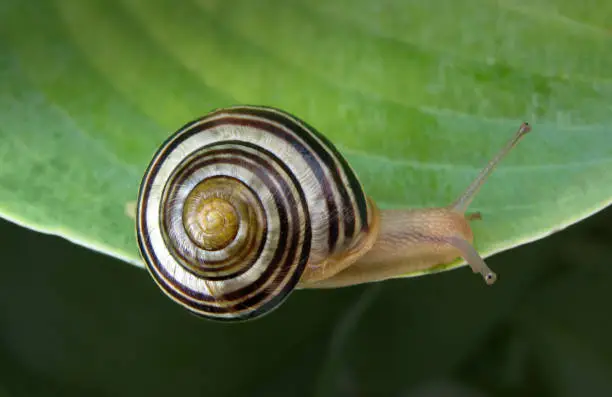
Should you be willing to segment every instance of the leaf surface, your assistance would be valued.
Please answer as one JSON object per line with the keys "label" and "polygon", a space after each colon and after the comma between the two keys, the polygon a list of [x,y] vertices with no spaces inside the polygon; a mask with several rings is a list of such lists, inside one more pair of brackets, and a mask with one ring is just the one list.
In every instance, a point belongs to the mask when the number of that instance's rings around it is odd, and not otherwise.
{"label": "leaf surface", "polygon": [[612,111],[612,36],[606,16],[612,12],[612,5],[602,0],[585,4],[559,0],[456,1],[274,0],[253,2],[248,0],[171,2],[158,0],[22,1],[9,0],[0,5],[0,215],[27,227],[53,234],[140,266],[132,221],[125,213],[125,205],[135,199],[141,176],[158,145],[177,128],[215,108],[242,103],[277,106],[303,118],[329,137],[354,167],[368,193],[383,208],[441,206],[454,200],[525,119],[533,125],[533,131],[507,158],[483,188],[470,210],[482,212],[484,220],[473,224],[477,248],[486,256],[546,236],[607,206],[612,201]]}

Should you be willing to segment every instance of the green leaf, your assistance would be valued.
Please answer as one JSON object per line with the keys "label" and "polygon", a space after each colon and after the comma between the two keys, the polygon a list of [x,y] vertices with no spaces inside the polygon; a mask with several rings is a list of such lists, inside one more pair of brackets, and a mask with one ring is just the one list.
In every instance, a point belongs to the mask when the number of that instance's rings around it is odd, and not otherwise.
{"label": "green leaf", "polygon": [[445,205],[457,197],[524,119],[532,123],[534,130],[505,161],[480,193],[470,210],[482,212],[484,220],[474,224],[477,248],[486,256],[545,236],[602,209],[612,201],[612,140],[610,102],[612,95],[612,37],[607,24],[612,5],[604,0],[583,4],[567,0],[510,0],[497,2],[436,0],[426,2],[329,0],[198,0],[187,2],[152,0],[27,1],[7,0],[0,5],[0,209],[1,216],[33,229],[62,236],[72,241],[141,266],[131,220],[125,214],[125,205],[136,197],[139,182],[151,156],[163,139],[183,124],[215,108],[241,103],[278,106],[308,121],[334,141],[355,168],[369,194],[382,208]]}

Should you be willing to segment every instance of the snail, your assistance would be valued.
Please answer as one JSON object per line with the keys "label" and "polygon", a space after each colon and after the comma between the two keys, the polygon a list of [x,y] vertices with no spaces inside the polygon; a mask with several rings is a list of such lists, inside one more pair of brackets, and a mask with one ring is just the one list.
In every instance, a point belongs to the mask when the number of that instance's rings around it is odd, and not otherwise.
{"label": "snail", "polygon": [[166,140],[153,156],[140,185],[136,210],[136,231],[139,250],[150,275],[165,294],[194,314],[213,320],[235,321],[259,318],[280,306],[294,289],[340,287],[393,278],[409,272],[424,270],[463,258],[475,273],[481,274],[487,284],[493,284],[497,278],[472,245],[473,235],[469,222],[479,215],[466,213],[469,205],[497,164],[531,128],[526,122],[522,124],[513,138],[481,172],[463,194],[448,207],[381,211],[367,194],[351,166],[326,137],[302,120],[280,109],[260,106],[233,106],[216,110],[183,126]]}

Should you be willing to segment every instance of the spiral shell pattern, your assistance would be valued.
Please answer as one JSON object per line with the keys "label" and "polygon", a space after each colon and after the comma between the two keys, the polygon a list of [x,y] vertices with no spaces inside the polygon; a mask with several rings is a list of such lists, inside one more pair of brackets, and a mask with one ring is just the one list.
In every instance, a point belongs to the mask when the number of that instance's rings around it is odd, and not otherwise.
{"label": "spiral shell pattern", "polygon": [[140,251],[150,274],[166,294],[195,314],[217,320],[243,320],[258,317],[278,307],[296,286],[306,266],[322,262],[329,256],[347,249],[368,229],[368,205],[361,185],[347,162],[327,139],[307,124],[286,112],[268,107],[239,106],[217,110],[184,126],[164,142],[151,161],[140,187],[137,210],[137,235]]}

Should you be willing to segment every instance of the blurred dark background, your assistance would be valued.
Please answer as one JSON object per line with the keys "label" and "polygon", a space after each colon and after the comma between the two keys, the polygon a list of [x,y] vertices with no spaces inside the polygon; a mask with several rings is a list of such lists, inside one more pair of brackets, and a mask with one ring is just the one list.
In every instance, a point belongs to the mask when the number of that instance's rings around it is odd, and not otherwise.
{"label": "blurred dark background", "polygon": [[170,395],[261,396],[612,396],[612,324],[610,305],[612,301],[612,209],[608,209],[546,239],[495,256],[488,261],[501,277],[495,287],[488,287],[466,267],[438,275],[333,290],[298,291],[278,310],[258,321],[230,325],[211,322],[194,317],[162,295],[145,271],[77,246],[59,238],[35,233],[4,221],[0,223],[3,253],[0,269],[0,395],[17,396],[166,396]]}

